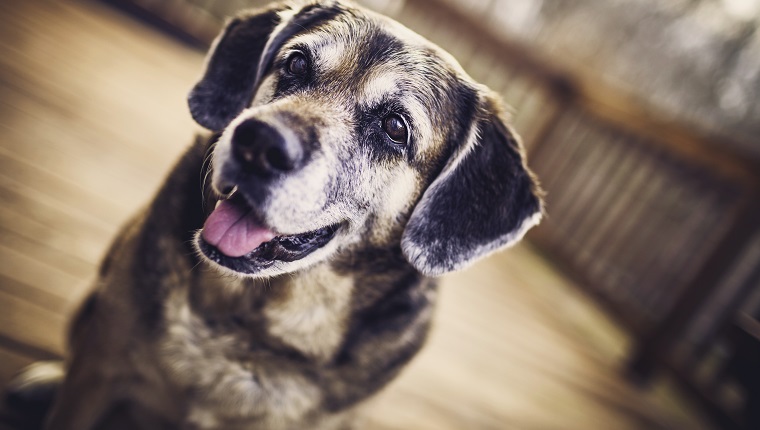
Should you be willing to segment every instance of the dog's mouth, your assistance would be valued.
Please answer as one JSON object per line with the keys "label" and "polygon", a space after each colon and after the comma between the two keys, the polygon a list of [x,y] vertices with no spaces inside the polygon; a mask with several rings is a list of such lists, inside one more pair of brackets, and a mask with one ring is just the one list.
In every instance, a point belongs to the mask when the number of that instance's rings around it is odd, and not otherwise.
{"label": "dog's mouth", "polygon": [[290,262],[302,259],[331,241],[339,227],[337,224],[294,235],[278,235],[265,225],[239,192],[234,192],[229,198],[219,201],[213,212],[209,215],[197,240],[199,250],[209,259],[227,268],[241,273],[252,274],[271,266],[276,262]]}

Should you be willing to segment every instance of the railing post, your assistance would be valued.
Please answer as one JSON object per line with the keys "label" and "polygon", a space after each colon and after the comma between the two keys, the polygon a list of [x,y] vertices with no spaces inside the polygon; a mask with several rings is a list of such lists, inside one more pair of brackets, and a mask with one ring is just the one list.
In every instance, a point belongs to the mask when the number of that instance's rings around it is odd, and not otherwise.
{"label": "railing post", "polygon": [[752,238],[750,232],[757,228],[760,221],[760,198],[756,192],[746,194],[729,229],[716,246],[706,263],[688,283],[669,313],[637,342],[627,364],[626,372],[631,380],[646,384],[655,373],[660,364],[668,360],[668,355],[675,340],[681,336],[694,315],[707,299],[740,256],[746,245]]}

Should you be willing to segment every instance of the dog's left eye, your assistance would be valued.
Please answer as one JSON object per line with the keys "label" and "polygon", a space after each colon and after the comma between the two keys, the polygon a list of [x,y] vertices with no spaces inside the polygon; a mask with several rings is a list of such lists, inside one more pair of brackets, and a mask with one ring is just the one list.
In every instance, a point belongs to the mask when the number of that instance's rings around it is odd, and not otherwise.
{"label": "dog's left eye", "polygon": [[382,123],[384,131],[393,142],[397,144],[407,144],[408,140],[408,132],[407,127],[403,119],[398,114],[392,114],[385,117]]}
{"label": "dog's left eye", "polygon": [[308,62],[304,54],[298,52],[294,52],[289,58],[287,62],[287,69],[289,73],[293,75],[300,76],[306,74],[308,67]]}

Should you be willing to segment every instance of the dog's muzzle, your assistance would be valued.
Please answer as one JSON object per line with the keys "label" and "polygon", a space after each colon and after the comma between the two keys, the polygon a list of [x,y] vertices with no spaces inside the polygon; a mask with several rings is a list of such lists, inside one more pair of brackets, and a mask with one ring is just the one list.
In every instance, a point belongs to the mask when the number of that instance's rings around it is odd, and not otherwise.
{"label": "dog's muzzle", "polygon": [[326,226],[315,230],[293,235],[279,235],[267,226],[255,205],[268,193],[271,184],[278,178],[297,172],[305,164],[308,154],[301,140],[288,130],[282,131],[258,119],[247,119],[235,128],[230,142],[231,166],[216,186],[228,195],[218,202],[213,212],[209,215],[197,240],[198,249],[208,258],[221,265],[239,272],[252,274],[270,266],[276,261],[289,262],[301,259],[328,243],[334,236],[340,224]]}

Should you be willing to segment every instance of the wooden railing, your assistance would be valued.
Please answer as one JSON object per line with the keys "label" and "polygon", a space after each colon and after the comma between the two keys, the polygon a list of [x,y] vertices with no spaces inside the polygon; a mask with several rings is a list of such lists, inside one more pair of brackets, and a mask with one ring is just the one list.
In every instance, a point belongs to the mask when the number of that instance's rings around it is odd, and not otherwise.
{"label": "wooden railing", "polygon": [[[722,427],[759,428],[760,382],[758,378],[760,334],[760,162],[737,152],[731,140],[698,132],[693,125],[678,124],[633,98],[598,82],[596,77],[553,58],[543,56],[528,46],[497,36],[484,26],[485,19],[444,0],[408,0],[388,11],[398,20],[450,51],[474,77],[502,94],[515,111],[514,123],[526,142],[530,164],[544,183],[549,217],[528,238],[573,277],[631,331],[636,341],[627,370],[634,380],[647,380],[657,368],[667,367],[698,400],[708,404]],[[230,2],[194,1],[109,0],[145,13],[199,45],[209,44]]]}

